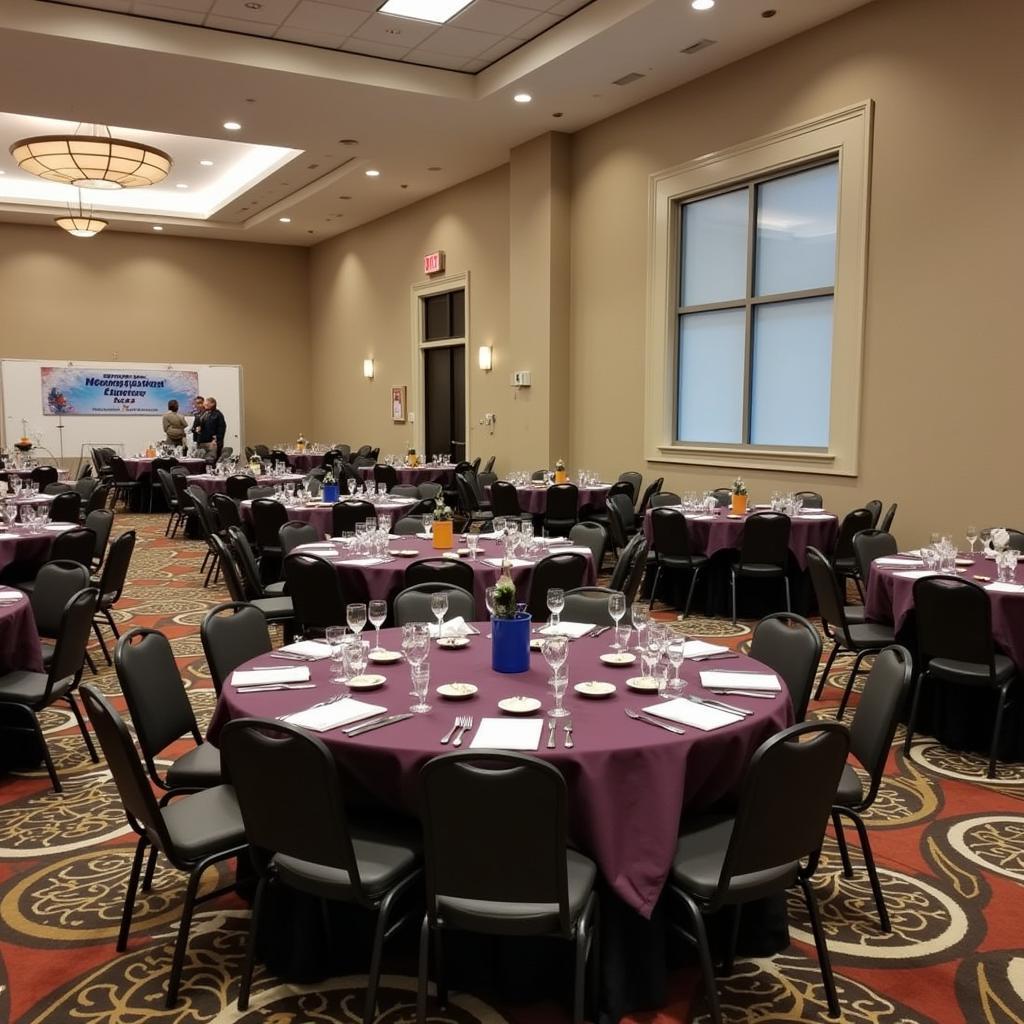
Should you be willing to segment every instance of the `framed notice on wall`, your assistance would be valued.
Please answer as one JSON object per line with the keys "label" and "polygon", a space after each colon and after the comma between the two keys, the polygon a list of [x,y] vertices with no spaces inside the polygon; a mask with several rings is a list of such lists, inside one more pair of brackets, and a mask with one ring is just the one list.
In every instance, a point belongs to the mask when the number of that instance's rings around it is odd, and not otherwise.
{"label": "framed notice on wall", "polygon": [[406,408],[407,390],[406,386],[397,386],[391,388],[391,396],[392,418],[394,422],[406,422]]}

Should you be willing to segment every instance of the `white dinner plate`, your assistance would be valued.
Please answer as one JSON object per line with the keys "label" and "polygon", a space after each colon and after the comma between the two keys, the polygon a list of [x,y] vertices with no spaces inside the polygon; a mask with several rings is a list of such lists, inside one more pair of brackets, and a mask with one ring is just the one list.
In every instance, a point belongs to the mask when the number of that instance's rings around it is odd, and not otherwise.
{"label": "white dinner plate", "polygon": [[957,566],[968,567],[972,566],[974,564],[974,560],[970,558],[956,558],[955,563]]}
{"label": "white dinner plate", "polygon": [[626,680],[626,686],[633,690],[644,692],[657,692],[659,687],[659,680],[654,677],[633,677]]}
{"label": "white dinner plate", "polygon": [[442,637],[437,640],[438,646],[445,649],[461,649],[469,646],[469,638],[457,636],[455,637]]}
{"label": "white dinner plate", "polygon": [[399,662],[402,658],[401,652],[385,650],[376,651],[371,650],[368,655],[369,660],[375,663],[382,664],[390,664]]}
{"label": "white dinner plate", "polygon": [[542,705],[540,700],[531,697],[519,696],[506,698],[498,702],[498,708],[506,713],[523,715],[532,713],[540,709]]}
{"label": "white dinner plate", "polygon": [[392,556],[405,558],[410,557],[415,557],[420,553],[414,549],[398,549],[396,550],[391,550],[390,553]]}
{"label": "white dinner plate", "polygon": [[574,687],[574,691],[582,696],[593,698],[603,698],[611,696],[616,692],[616,686],[610,682],[598,681],[586,681],[578,683]]}
{"label": "white dinner plate", "polygon": [[636,660],[636,655],[629,652],[623,652],[622,651],[605,653],[600,656],[600,661],[607,665],[621,667],[633,664]]}
{"label": "white dinner plate", "polygon": [[350,689],[357,690],[370,690],[375,689],[383,685],[386,681],[386,677],[378,674],[365,674],[360,676],[352,677],[346,684]]}
{"label": "white dinner plate", "polygon": [[462,700],[467,699],[473,696],[478,692],[478,688],[473,684],[466,682],[454,682],[438,686],[436,692],[443,698],[451,700]]}

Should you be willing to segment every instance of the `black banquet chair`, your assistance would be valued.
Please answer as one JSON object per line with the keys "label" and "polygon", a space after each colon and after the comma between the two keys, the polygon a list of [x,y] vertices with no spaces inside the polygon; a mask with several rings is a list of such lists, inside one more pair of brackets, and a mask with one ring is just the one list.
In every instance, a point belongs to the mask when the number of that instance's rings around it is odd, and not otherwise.
{"label": "black banquet chair", "polygon": [[246,602],[226,602],[213,608],[204,616],[200,628],[202,646],[210,671],[215,693],[219,696],[228,676],[243,663],[261,655],[267,654],[273,649],[266,617],[261,610]]}
{"label": "black banquet chair", "polygon": [[578,521],[579,505],[579,489],[575,484],[563,483],[548,487],[546,495],[546,508],[544,516],[544,526],[549,536],[566,536]]}
{"label": "black banquet chair", "polygon": [[107,663],[111,664],[110,654],[101,629],[104,624],[109,627],[115,640],[120,637],[120,632],[112,613],[113,609],[122,596],[136,542],[136,534],[134,530],[128,530],[119,536],[111,546],[98,581],[95,581],[100,593],[100,597],[93,625],[94,631]]}
{"label": "black banquet chair", "polygon": [[418,831],[401,823],[361,822],[348,811],[336,762],[322,740],[296,727],[273,720],[239,719],[229,722],[219,736],[228,778],[235,790],[258,879],[250,923],[247,951],[239,991],[238,1010],[247,1010],[258,935],[268,886],[284,886],[324,900],[355,904],[373,913],[376,919],[363,1017],[364,1024],[372,1024],[376,1017],[376,995],[379,982],[383,943],[411,918],[410,910],[400,913],[403,897],[413,889],[422,876]]}
{"label": "black banquet chair", "polygon": [[468,563],[452,559],[436,558],[425,558],[413,561],[407,566],[404,576],[405,587],[409,587],[427,583],[444,583],[474,593],[474,575],[472,569]]}
{"label": "black banquet chair", "polygon": [[573,1024],[583,1024],[585,970],[594,949],[597,926],[596,864],[568,846],[568,794],[565,779],[555,767],[535,757],[495,751],[445,754],[426,763],[420,774],[427,909],[421,927],[416,1024],[426,1024],[429,946],[434,945],[437,995],[443,1007],[448,1002],[440,933],[446,929],[502,936],[553,936],[574,945]]}
{"label": "black banquet chair", "polygon": [[640,591],[647,565],[648,549],[646,539],[642,533],[637,533],[629,542],[617,559],[609,585],[610,589],[622,591],[625,595],[627,606],[631,606]]}
{"label": "black banquet chair", "polygon": [[49,512],[51,522],[74,523],[79,523],[82,498],[77,491],[70,490],[55,495],[50,505]]}
{"label": "black banquet chair", "polygon": [[346,593],[340,575],[335,567],[325,559],[315,555],[293,552],[284,558],[284,574],[287,590],[292,602],[296,624],[305,637],[323,636],[327,627],[346,623],[346,607],[354,598]]}
{"label": "black banquet chair", "polygon": [[656,508],[651,511],[652,541],[656,570],[653,584],[651,588],[650,607],[652,608],[657,595],[657,586],[663,570],[669,573],[687,572],[691,575],[683,614],[684,618],[689,616],[693,595],[701,571],[709,561],[706,555],[693,553],[691,549],[688,521],[682,511],[666,508]]}
{"label": "black banquet chair", "polygon": [[778,612],[761,619],[754,629],[749,651],[749,656],[773,669],[782,679],[789,693],[796,722],[804,721],[822,652],[822,639],[816,628],[802,616],[789,612]]}
{"label": "black banquet chair", "polygon": [[341,500],[332,505],[332,536],[338,537],[346,533],[354,533],[357,524],[370,520],[376,521],[376,509],[371,503],[364,501],[351,501]]}
{"label": "black banquet chair", "polygon": [[560,588],[567,592],[583,586],[588,562],[585,555],[575,552],[564,552],[545,556],[536,563],[531,577],[527,601],[527,609],[536,624],[548,617],[547,600],[548,589]]}
{"label": "black banquet chair", "polygon": [[790,586],[787,571],[791,522],[788,516],[773,512],[759,512],[748,517],[744,525],[738,559],[730,568],[732,622],[737,621],[737,599],[736,595],[738,578],[743,577],[763,580],[770,579],[781,579],[784,586],[786,611],[791,610]]}
{"label": "black banquet chair", "polygon": [[[674,927],[696,946],[713,1024],[722,1023],[710,950],[704,925],[704,916],[726,907],[738,916],[743,905],[800,885],[809,914],[830,1014],[838,1018],[840,1011],[827,946],[810,879],[817,867],[824,835],[850,746],[849,733],[840,722],[815,721],[796,724],[766,740],[752,756],[734,815],[713,812],[684,819],[669,880],[670,903],[684,912]],[[733,942],[725,955],[725,973],[730,974],[734,957]]]}

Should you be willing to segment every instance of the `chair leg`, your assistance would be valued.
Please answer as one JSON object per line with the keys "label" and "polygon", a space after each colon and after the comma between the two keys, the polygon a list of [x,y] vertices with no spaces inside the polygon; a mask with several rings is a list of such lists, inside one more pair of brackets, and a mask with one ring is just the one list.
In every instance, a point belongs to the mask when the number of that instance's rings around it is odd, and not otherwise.
{"label": "chair leg", "polygon": [[903,747],[904,756],[909,756],[917,718],[920,696],[925,676],[925,672],[921,671],[914,682],[913,693],[910,712],[906,728],[906,735]]}
{"label": "chair leg", "polygon": [[808,880],[801,877],[799,881],[808,910],[813,932],[822,976],[829,1008],[829,1017],[840,1017],[840,1009],[827,946],[822,928],[817,902]]}
{"label": "chair leg", "polygon": [[845,878],[853,878],[853,870],[842,822],[838,808],[834,807],[831,815],[841,859],[843,866],[843,872]]}
{"label": "chair leg", "polygon": [[393,889],[384,897],[379,906],[371,954],[371,959],[367,982],[367,993],[364,1011],[364,1024],[372,1024],[376,1016],[377,991],[379,983],[383,946],[392,905],[397,891]]}
{"label": "chair leg", "polygon": [[688,618],[695,589],[700,570],[698,567],[691,570],[691,579],[683,615],[684,619]]}
{"label": "chair leg", "polygon": [[448,1005],[448,991],[446,969],[444,954],[444,937],[441,928],[434,928],[432,937],[434,956],[435,990],[439,1008],[446,1009]]}
{"label": "chair leg", "polygon": [[115,638],[119,639],[121,635],[115,620],[113,619],[110,607],[102,609],[102,613],[106,619],[110,627]]}
{"label": "chair leg", "polygon": [[658,563],[652,588],[648,611],[652,611],[656,596],[657,587],[660,577],[661,569],[661,565]]}
{"label": "chair leg", "polygon": [[147,892],[151,890],[152,882],[158,858],[158,851],[156,847],[152,847],[142,882],[142,891]]}
{"label": "chair leg", "polygon": [[731,600],[732,622],[735,626],[737,620],[736,579],[736,574],[734,570],[731,573]]}
{"label": "chair leg", "polygon": [[105,659],[108,665],[113,664],[109,650],[103,637],[98,622],[94,620],[92,624],[92,627]]}
{"label": "chair leg", "polygon": [[183,909],[173,956],[165,1005],[166,1009],[173,1009],[177,999],[187,946],[191,922],[200,880],[207,867],[215,861],[211,859],[203,860],[193,868],[189,876]]}
{"label": "chair leg", "polygon": [[839,649],[838,641],[833,641],[833,647],[831,651],[821,675],[818,685],[817,690],[814,695],[815,700],[821,699],[823,690]]}
{"label": "chair leg", "polygon": [[791,613],[792,609],[791,602],[790,583],[788,577],[784,575],[783,578],[785,592],[786,610]]}
{"label": "chair leg", "polygon": [[877,872],[869,837],[866,827],[860,814],[849,808],[840,808],[839,813],[848,817],[853,821],[856,827],[880,920],[881,930],[887,933],[891,931],[891,924]]}
{"label": "chair leg", "polygon": [[426,1017],[428,986],[428,969],[430,937],[429,917],[425,912],[420,929],[416,1015],[416,1024],[426,1024]]}
{"label": "chair leg", "polygon": [[857,654],[846,685],[837,713],[837,720],[842,721],[852,691],[855,678],[858,673],[862,660],[870,653],[877,653],[866,650]]}
{"label": "chair leg", "polygon": [[245,959],[241,975],[238,1002],[238,1011],[245,1011],[248,1007],[255,958],[258,929],[266,884],[266,879],[261,876],[256,887],[252,908],[248,934]]}
{"label": "chair leg", "polygon": [[678,889],[672,889],[680,898],[690,915],[693,925],[693,936],[696,946],[707,997],[712,1024],[722,1024],[721,1012],[717,992],[716,981],[703,917],[699,908],[689,895]]}
{"label": "chair leg", "polygon": [[99,763],[99,758],[93,742],[80,709],[74,695],[73,691],[69,691],[66,695],[66,699],[75,718],[85,743],[91,759],[93,763]]}
{"label": "chair leg", "polygon": [[584,1024],[584,1006],[588,934],[578,923],[575,942],[573,1001],[573,1024]]}
{"label": "chair leg", "polygon": [[116,947],[117,952],[124,952],[127,947],[128,938],[141,868],[142,860],[148,841],[145,836],[140,836],[136,847],[128,883]]}
{"label": "chair leg", "polygon": [[85,660],[89,667],[92,674],[97,676],[98,670],[95,663],[92,658],[91,654],[87,652],[85,654]]}
{"label": "chair leg", "polygon": [[1008,684],[1000,688],[996,715],[991,743],[988,767],[986,777],[990,779],[995,778],[999,747],[999,741],[1001,736]]}
{"label": "chair leg", "polygon": [[37,717],[35,713],[32,709],[26,708],[32,720],[35,733],[40,744],[43,756],[48,772],[54,792],[59,794],[64,790],[57,774],[53,760]]}

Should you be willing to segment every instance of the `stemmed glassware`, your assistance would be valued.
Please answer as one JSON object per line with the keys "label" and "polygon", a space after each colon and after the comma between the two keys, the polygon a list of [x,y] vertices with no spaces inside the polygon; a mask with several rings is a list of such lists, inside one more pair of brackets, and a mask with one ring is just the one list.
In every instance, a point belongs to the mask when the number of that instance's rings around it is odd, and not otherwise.
{"label": "stemmed glassware", "polygon": [[471,532],[466,535],[466,541],[469,552],[470,560],[474,560],[478,557],[479,543],[479,533]]}
{"label": "stemmed glassware", "polygon": [[368,605],[368,617],[371,624],[375,629],[376,633],[376,642],[373,651],[378,652],[382,650],[379,640],[380,629],[387,617],[387,602],[384,600],[371,600]]}
{"label": "stemmed glassware", "polygon": [[367,618],[367,606],[363,603],[352,603],[347,606],[346,615],[348,626],[357,637],[366,624]]}
{"label": "stemmed glassware", "polygon": [[668,687],[673,695],[681,694],[685,686],[685,681],[680,678],[680,670],[685,660],[685,636],[677,636],[672,638],[666,646],[665,651],[674,672],[674,676]]}
{"label": "stemmed glassware", "polygon": [[430,603],[432,614],[438,619],[438,629],[437,638],[439,642],[443,634],[443,624],[444,618],[448,611],[449,603],[448,593],[444,591],[440,591],[435,593],[431,594]]}
{"label": "stemmed glassware", "polygon": [[411,679],[413,690],[413,694],[416,698],[416,703],[409,708],[412,713],[423,714],[430,711],[431,707],[426,701],[429,690],[430,670],[429,663],[423,663],[411,668]]}
{"label": "stemmed glassware", "polygon": [[970,554],[974,555],[974,543],[979,539],[979,532],[976,526],[969,525],[965,532],[965,536],[969,543],[970,547]]}
{"label": "stemmed glassware", "polygon": [[642,602],[638,601],[633,603],[631,610],[632,623],[637,635],[637,651],[641,650],[644,645],[644,641],[650,620],[649,606]]}
{"label": "stemmed glassware", "polygon": [[491,586],[486,588],[485,593],[485,603],[489,617],[493,618],[495,607],[495,598],[496,586]]}
{"label": "stemmed glassware", "polygon": [[568,653],[568,638],[561,635],[546,636],[542,645],[542,653],[553,673],[550,683],[554,692],[555,700],[554,707],[548,712],[548,716],[554,718],[566,717],[570,713],[562,705],[562,700],[568,681],[568,677],[562,678],[561,671],[566,662]]}
{"label": "stemmed glassware", "polygon": [[[416,713],[424,713],[431,709],[425,702],[426,693],[429,682],[429,668],[424,664],[429,654],[429,626],[425,623],[411,623],[403,626],[402,649],[410,666],[414,694],[418,699],[418,703],[410,710]],[[427,667],[426,675],[422,670]]]}
{"label": "stemmed glassware", "polygon": [[423,528],[423,531],[429,539],[432,536],[433,514],[429,513],[421,515],[421,520]]}
{"label": "stemmed glassware", "polygon": [[346,626],[330,626],[325,629],[325,638],[330,648],[330,655],[331,665],[330,676],[332,681],[338,683],[344,682],[345,678],[344,659],[344,643],[346,635]]}
{"label": "stemmed glassware", "polygon": [[565,593],[563,588],[549,588],[546,597],[546,603],[550,614],[549,625],[556,629],[560,623],[560,615],[565,603]]}
{"label": "stemmed glassware", "polygon": [[350,638],[348,642],[342,644],[347,680],[350,682],[362,675],[366,671],[369,651],[369,643],[355,638]]}
{"label": "stemmed glassware", "polygon": [[625,649],[619,644],[619,624],[626,612],[625,594],[617,591],[609,595],[608,604],[609,615],[613,620],[615,624],[615,641],[613,648],[619,650]]}

